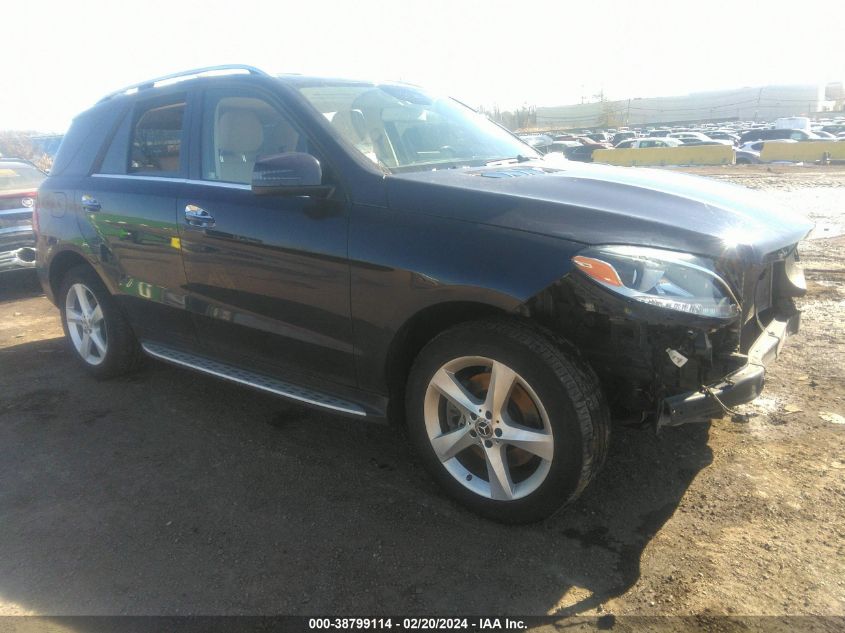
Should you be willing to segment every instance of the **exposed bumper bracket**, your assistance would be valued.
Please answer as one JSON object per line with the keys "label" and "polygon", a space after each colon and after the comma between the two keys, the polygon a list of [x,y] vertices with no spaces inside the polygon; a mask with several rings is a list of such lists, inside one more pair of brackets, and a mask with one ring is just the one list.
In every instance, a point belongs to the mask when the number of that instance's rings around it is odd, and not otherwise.
{"label": "exposed bumper bracket", "polygon": [[800,325],[800,314],[797,310],[787,316],[778,317],[771,321],[754,343],[748,353],[749,361],[747,365],[725,377],[722,381],[699,391],[684,393],[664,399],[657,425],[658,429],[665,426],[676,426],[687,423],[708,421],[723,414],[725,407],[731,407],[751,401],[761,393],[765,380],[765,366],[777,358],[787,337],[797,332]]}

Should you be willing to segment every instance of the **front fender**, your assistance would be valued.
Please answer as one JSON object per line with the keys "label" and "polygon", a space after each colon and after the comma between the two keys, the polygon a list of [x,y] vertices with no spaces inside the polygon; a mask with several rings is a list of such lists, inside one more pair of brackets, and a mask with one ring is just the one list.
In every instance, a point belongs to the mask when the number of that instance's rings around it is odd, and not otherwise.
{"label": "front fender", "polygon": [[359,383],[363,389],[386,393],[384,369],[391,342],[404,325],[416,315],[439,304],[474,304],[505,312],[514,312],[528,300],[568,273],[572,269],[571,257],[584,246],[578,243],[528,232],[459,220],[369,206],[355,206],[352,212],[349,245],[351,268],[351,302]]}

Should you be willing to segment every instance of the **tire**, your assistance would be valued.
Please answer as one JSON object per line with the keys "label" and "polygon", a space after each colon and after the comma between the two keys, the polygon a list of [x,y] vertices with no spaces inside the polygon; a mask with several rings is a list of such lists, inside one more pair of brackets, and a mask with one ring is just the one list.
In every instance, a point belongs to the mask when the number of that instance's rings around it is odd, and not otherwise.
{"label": "tire", "polygon": [[406,417],[410,442],[433,478],[456,500],[484,517],[507,523],[526,523],[544,519],[577,499],[606,460],[611,418],[596,376],[568,343],[543,328],[514,320],[494,319],[461,324],[437,336],[420,352],[410,372],[406,393]]}
{"label": "tire", "polygon": [[136,367],[140,355],[137,341],[125,316],[110,293],[94,270],[88,266],[80,265],[69,270],[62,279],[57,299],[59,305],[64,333],[74,358],[84,369],[97,378],[104,379],[115,377],[129,372]]}

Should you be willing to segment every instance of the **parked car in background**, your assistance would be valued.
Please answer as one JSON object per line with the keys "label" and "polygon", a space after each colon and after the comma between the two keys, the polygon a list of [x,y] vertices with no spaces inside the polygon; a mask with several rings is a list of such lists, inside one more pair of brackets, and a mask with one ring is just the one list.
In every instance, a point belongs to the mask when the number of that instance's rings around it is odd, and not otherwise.
{"label": "parked car in background", "polygon": [[738,145],[741,137],[730,130],[713,130],[711,131],[707,131],[706,134],[709,138],[716,140],[725,140],[729,141],[734,145]]}
{"label": "parked car in background", "polygon": [[715,140],[700,132],[687,131],[685,132],[674,132],[667,134],[668,138],[673,138],[677,139],[686,145],[718,144],[727,145],[733,145],[733,142],[729,140]]}
{"label": "parked car in background", "polygon": [[615,146],[622,141],[630,139],[637,138],[637,133],[633,131],[622,131],[615,134],[612,139],[612,144]]}
{"label": "parked car in background", "polygon": [[679,139],[671,138],[647,138],[632,139],[622,142],[614,147],[618,149],[640,148],[659,147],[677,147],[683,144]]}
{"label": "parked car in background", "polygon": [[[46,295],[59,309],[68,348],[80,370],[102,379],[131,372],[141,354],[355,419],[391,420],[404,426],[420,461],[449,495],[484,516],[508,522],[538,521],[577,499],[606,459],[613,411],[621,417],[658,428],[722,417],[725,408],[757,398],[763,388],[765,368],[800,322],[792,299],[806,292],[796,247],[813,226],[798,214],[780,211],[753,191],[690,175],[566,162],[562,166],[456,100],[434,96],[416,86],[291,75],[273,76],[253,68],[226,66],[149,80],[107,96],[75,119],[37,196],[37,271]],[[337,433],[313,421],[308,433]],[[191,376],[173,376],[191,390]]]}
{"label": "parked car in background", "polygon": [[567,152],[574,148],[579,148],[584,146],[580,142],[572,140],[570,141],[555,141],[550,145],[546,154],[561,154],[568,158]]}
{"label": "parked car in background", "polygon": [[822,127],[822,131],[837,135],[842,132],[845,132],[845,124],[829,124],[831,125],[826,125]]}
{"label": "parked car in background", "polygon": [[763,147],[764,143],[797,143],[797,141],[790,139],[777,139],[769,141],[758,141],[743,143],[738,149],[744,151],[748,151],[761,152]]}
{"label": "parked car in background", "polygon": [[809,132],[811,128],[811,123],[809,117],[802,117],[784,117],[775,119],[772,126],[776,129],[785,129],[802,130]]}
{"label": "parked car in background", "polygon": [[593,158],[593,153],[598,149],[605,149],[605,145],[596,143],[592,144],[586,144],[578,143],[573,146],[566,147],[562,151],[565,157],[570,160],[582,162],[592,162]]}
{"label": "parked car in background", "polygon": [[597,133],[592,133],[585,135],[589,138],[595,141],[605,143],[611,143],[611,136],[604,132],[595,132]]}
{"label": "parked car in background", "polygon": [[544,134],[520,134],[519,137],[520,138],[534,149],[543,153],[549,151],[550,147],[553,142],[553,138],[551,136]]}
{"label": "parked car in background", "polygon": [[32,224],[33,210],[37,196],[37,189],[47,175],[25,159],[0,158],[0,273],[35,267],[35,237]]}
{"label": "parked car in background", "polygon": [[787,129],[783,128],[763,129],[758,128],[747,131],[740,136],[740,144],[761,140],[775,140],[788,139],[798,141],[820,140],[818,136],[808,131],[797,129]]}
{"label": "parked car in background", "polygon": [[763,162],[760,157],[760,151],[757,151],[749,149],[741,149],[737,148],[735,151],[735,164],[739,165],[746,164],[758,164]]}

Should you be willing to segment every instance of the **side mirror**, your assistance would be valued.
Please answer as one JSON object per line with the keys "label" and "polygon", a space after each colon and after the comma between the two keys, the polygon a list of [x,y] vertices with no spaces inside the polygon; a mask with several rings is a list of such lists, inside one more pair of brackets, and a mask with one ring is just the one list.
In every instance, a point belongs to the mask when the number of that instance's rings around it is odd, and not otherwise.
{"label": "side mirror", "polygon": [[326,198],[330,196],[334,187],[322,185],[322,171],[319,161],[310,154],[297,152],[284,153],[260,157],[254,164],[252,176],[252,190],[255,195],[306,196],[321,198]]}

